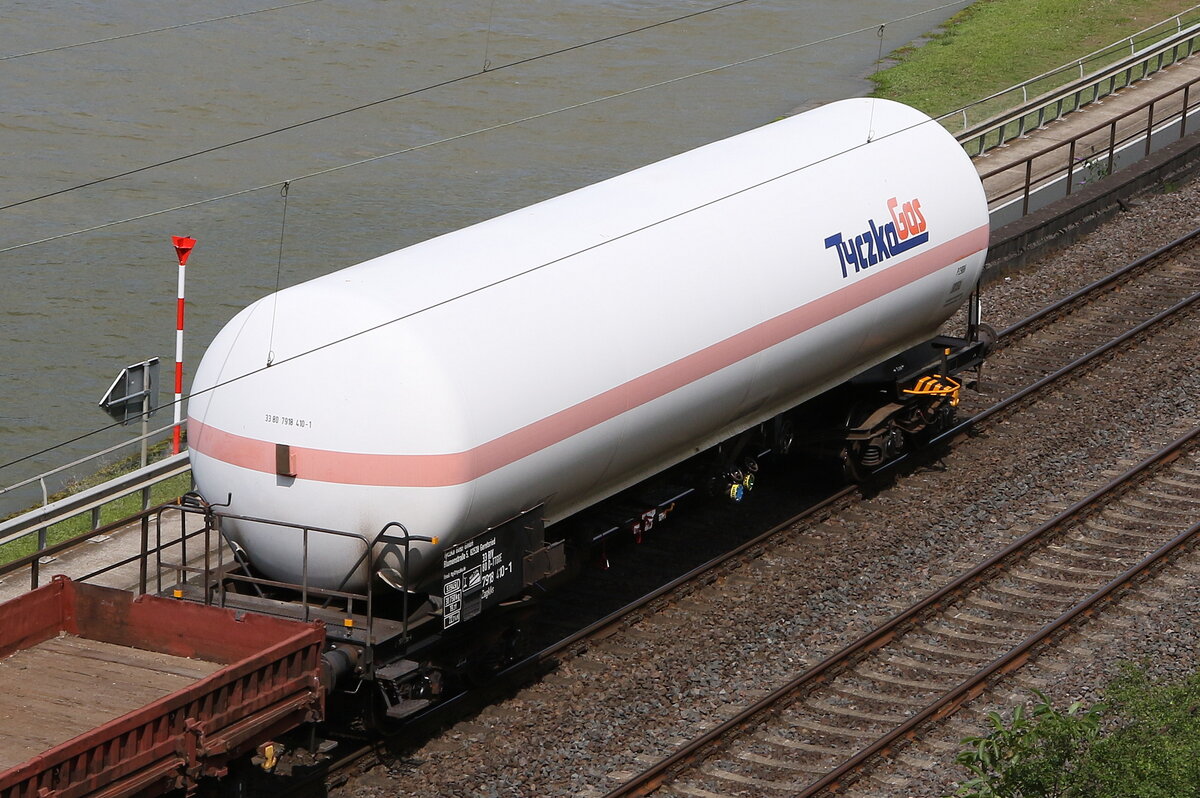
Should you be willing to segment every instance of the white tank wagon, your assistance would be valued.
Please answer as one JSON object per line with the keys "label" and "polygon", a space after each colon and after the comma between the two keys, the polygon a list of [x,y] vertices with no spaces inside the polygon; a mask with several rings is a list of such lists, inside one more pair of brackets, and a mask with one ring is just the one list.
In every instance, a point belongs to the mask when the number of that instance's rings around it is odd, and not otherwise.
{"label": "white tank wagon", "polygon": [[[534,508],[548,525],[753,427],[929,339],[977,285],[989,236],[983,188],[961,146],[933,120],[906,106],[884,100],[854,99],[828,105],[281,291],[244,309],[215,337],[198,370],[190,398],[188,436],[197,489],[212,503],[232,500],[227,512],[373,536],[390,521],[438,542],[412,544],[408,584],[429,593],[467,552],[453,547]],[[362,560],[362,541],[313,535],[305,575],[298,530],[231,520],[226,526],[259,571],[275,579],[360,590],[380,564]]]}

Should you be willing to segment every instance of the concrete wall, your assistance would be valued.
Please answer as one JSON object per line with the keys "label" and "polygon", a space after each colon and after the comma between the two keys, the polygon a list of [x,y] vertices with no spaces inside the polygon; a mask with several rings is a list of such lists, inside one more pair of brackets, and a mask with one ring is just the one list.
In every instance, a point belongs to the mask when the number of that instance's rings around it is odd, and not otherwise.
{"label": "concrete wall", "polygon": [[1139,195],[1189,181],[1200,169],[1200,131],[1187,136],[1138,161],[1136,165],[1123,169],[1096,182],[1085,185],[1071,195],[992,232],[989,254],[983,278],[984,285],[1023,267],[1030,261],[1066,247],[1128,207],[1128,202]]}

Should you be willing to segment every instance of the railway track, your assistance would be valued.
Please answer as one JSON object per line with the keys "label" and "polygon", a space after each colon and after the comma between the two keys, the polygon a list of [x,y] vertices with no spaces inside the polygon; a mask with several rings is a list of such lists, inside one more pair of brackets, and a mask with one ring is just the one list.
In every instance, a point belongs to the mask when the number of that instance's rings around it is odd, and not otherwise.
{"label": "railway track", "polygon": [[1197,428],[1052,520],[702,737],[609,793],[610,797],[647,794],[661,788],[670,795],[729,794],[731,785],[766,795],[810,796],[841,788],[875,757],[886,753],[928,723],[944,718],[995,680],[1023,664],[1030,654],[1193,540],[1200,527],[1194,520],[1200,503],[1200,432]]}
{"label": "railway track", "polygon": [[[619,660],[622,644],[612,648],[612,642],[620,636],[616,630],[635,628],[642,619],[653,618],[654,631],[634,630],[635,637],[664,634],[701,625],[710,609],[701,592],[687,585],[720,582],[727,592],[758,583],[781,584],[788,580],[787,569],[798,564],[776,545],[784,529],[801,537],[819,535],[823,525],[831,519],[854,513],[852,492],[844,491],[807,515],[807,522],[797,520],[780,526],[767,535],[750,541],[726,558],[723,566],[700,569],[661,589],[643,601],[609,617],[562,643],[541,653],[534,658],[541,662],[560,660],[570,675],[549,678],[551,682],[573,680],[582,674],[586,683],[586,668],[576,670],[571,663],[577,658],[600,658],[612,666],[612,650],[616,651]],[[1025,322],[1005,331],[1001,338],[1003,350],[1017,351],[1013,343],[1022,337],[1033,339],[1026,333],[1033,329],[1046,330],[1061,324],[1079,325],[1080,321],[1072,321],[1072,308],[1091,307],[1097,296],[1138,296],[1143,299],[1129,309],[1116,313],[1082,313],[1088,320],[1082,323],[1094,330],[1096,317],[1123,319],[1126,327],[1145,328],[1153,327],[1169,316],[1183,311],[1190,304],[1175,301],[1184,291],[1179,288],[1195,275],[1184,259],[1196,232],[1123,270],[1122,276],[1095,284],[1052,310],[1038,314]],[[1105,353],[1140,333],[1126,331],[1104,346],[1096,348],[1085,358],[1074,358],[1079,346],[1057,357],[1057,361],[1075,360],[1073,368],[1057,373],[1058,362],[1048,362],[1033,376],[1035,384],[1015,393],[1003,402],[988,402],[988,409],[949,433],[945,437],[962,437],[987,418],[1017,403],[1021,403],[1069,372],[1103,357]],[[730,707],[739,700],[745,705],[763,691],[752,688],[735,688],[731,686],[731,700],[726,706],[707,711],[698,725],[719,726],[712,718],[734,714]],[[817,642],[796,665],[798,670],[804,670],[822,660],[821,654],[838,648],[836,636]],[[1085,336],[1075,332],[1060,332],[1068,341],[1101,338],[1106,334],[1094,331]],[[1143,324],[1134,324],[1156,314],[1165,304],[1175,308],[1158,320]],[[1176,259],[1165,271],[1170,279],[1153,275],[1166,257]],[[691,743],[677,737],[665,741],[665,748],[678,749]],[[849,633],[864,626],[869,619],[856,619],[846,626]],[[888,712],[867,710],[858,712],[862,715],[889,717]],[[963,670],[961,662],[955,663],[952,656],[944,668]],[[833,748],[819,741],[805,744],[819,748]],[[643,762],[652,756],[643,753],[634,757]],[[630,771],[610,774],[615,777],[631,776]],[[828,752],[814,750],[807,753],[829,756]],[[794,772],[786,783],[793,786],[796,780]],[[841,700],[867,701],[868,698],[848,699],[844,695]],[[638,645],[625,645],[625,649],[634,650]],[[913,715],[917,710],[913,709],[901,716]],[[1073,566],[1087,571],[1087,565]],[[981,641],[967,641],[968,647]],[[861,719],[880,722],[876,717]],[[723,788],[728,791],[732,785],[726,783]],[[1154,301],[1143,301],[1152,294]],[[681,598],[681,591],[692,596]],[[783,565],[776,573],[777,562]],[[922,656],[932,656],[927,650]]]}
{"label": "railway track", "polygon": [[974,395],[974,411],[978,412],[996,403],[1000,396],[1009,395],[1044,378],[1089,352],[1098,344],[1116,339],[1124,332],[1168,309],[1190,296],[1200,282],[1200,264],[1193,258],[1200,232],[1197,228],[1001,331],[994,350],[985,367],[990,380],[1002,384],[1003,390]]}
{"label": "railway track", "polygon": [[[1001,552],[762,699],[613,790],[608,796],[647,794],[663,786],[663,794],[706,795],[751,790],[758,794],[814,795],[839,788],[863,766],[932,719],[946,716],[999,674],[1020,665],[1034,648],[1190,538],[1198,530],[1191,522],[1200,506],[1200,465],[1192,432]],[[945,435],[958,436],[991,416],[1033,397],[1037,392],[1194,306],[1197,270],[1181,258],[1194,251],[1199,229],[1005,331],[1000,348],[1012,352],[1034,330],[1051,331],[1034,342],[1033,350],[1055,355],[1029,358],[1040,366],[1021,370],[1035,381]],[[1181,464],[1150,480],[1144,474],[1165,460],[1179,458]],[[1151,548],[1155,550],[1119,576],[1115,573]],[[980,582],[984,574],[996,574],[995,581]],[[1082,343],[1101,344],[1081,353]]]}

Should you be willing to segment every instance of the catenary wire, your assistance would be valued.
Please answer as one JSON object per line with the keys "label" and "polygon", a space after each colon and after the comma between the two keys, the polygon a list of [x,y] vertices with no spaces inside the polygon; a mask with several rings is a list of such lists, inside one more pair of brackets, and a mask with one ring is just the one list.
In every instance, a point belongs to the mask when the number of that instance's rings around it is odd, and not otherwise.
{"label": "catenary wire", "polygon": [[[938,124],[934,119],[921,121],[875,138],[852,145],[813,162],[781,173],[646,224],[573,251],[439,301],[302,351],[218,383],[205,389],[188,394],[177,401],[188,402],[192,398],[232,384],[266,371],[330,348],[464,298],[523,277],[584,253],[594,250],[736,196],[814,167],[841,155],[927,124]],[[0,465],[0,471],[121,425],[121,422],[114,422]],[[173,408],[176,401],[159,406],[158,410]]]}
{"label": "catenary wire", "polygon": [[359,166],[528,122],[613,99],[619,98],[735,67],[871,31],[920,16],[967,3],[972,0],[956,1],[877,25],[872,25],[801,44],[620,92],[450,136],[436,140],[338,165],[302,175],[150,212],[0,248],[0,254],[137,221],[238,197]]}
{"label": "catenary wire", "polygon": [[[665,222],[736,195],[756,187],[798,172],[815,165],[821,162],[815,162],[798,169],[790,171],[732,193],[726,196],[715,199],[703,204],[650,224],[636,230],[630,231],[598,243],[578,252],[571,253],[507,277],[493,283],[473,289],[457,296],[449,298],[443,301],[381,323],[370,328],[359,331],[303,352],[297,353],[273,365],[280,365],[317,352],[403,320],[419,313],[434,309],[439,306],[519,277],[553,264],[584,251],[596,248]],[[432,142],[385,155],[375,157],[314,173],[289,181],[280,181],[262,186],[187,204],[146,214],[140,216],[96,226],[87,229],[52,237],[35,242],[16,245],[0,250],[1,253],[28,246],[95,230],[101,229],[123,223],[151,217],[224,199],[244,195],[267,188],[276,187],[295,180],[315,176],[351,166],[369,162],[433,145],[447,141],[451,141],[463,138],[467,136],[505,126],[545,116],[572,108],[576,108],[606,99],[636,92],[651,86],[633,90],[575,105],[554,111],[536,115],[523,119],[450,137],[436,142]],[[80,441],[92,436],[120,426],[120,422],[116,422],[98,428],[7,462],[0,464],[0,471],[10,467],[51,452],[57,449]],[[868,31],[878,29],[878,24],[865,27],[812,42],[763,55],[704,71],[694,74],[701,75],[776,55],[862,33]],[[957,0],[959,1],[944,4],[940,6],[911,14],[882,24],[893,24],[952,7],[965,4],[971,0]],[[207,392],[251,376],[265,370],[271,366],[264,366],[255,370],[215,385],[203,391],[189,394],[179,401],[189,401],[192,396]],[[662,85],[691,77],[690,75],[655,84],[654,86]],[[835,154],[839,155],[861,146],[865,146],[868,142],[864,142]],[[886,135],[883,138],[903,132],[910,128],[905,128]],[[568,49],[575,49],[585,45],[577,45]],[[174,402],[162,407],[173,406]],[[655,23],[658,25],[667,23]],[[923,122],[917,124],[927,124]]]}
{"label": "catenary wire", "polygon": [[495,67],[488,67],[486,63],[483,69],[334,112],[181,155],[169,159],[20,200],[0,206],[0,212],[147,171],[289,131],[452,85],[485,74],[512,68],[639,33],[745,3],[750,0],[730,0],[722,4],[590,41],[567,46],[556,50],[522,59]]}
{"label": "catenary wire", "polygon": [[299,0],[296,2],[255,10],[241,12],[152,29],[116,35],[98,39],[18,53],[0,56],[0,61],[6,61],[31,56],[57,52],[157,33],[165,32],[237,18],[243,17],[300,6],[322,1],[324,0]]}

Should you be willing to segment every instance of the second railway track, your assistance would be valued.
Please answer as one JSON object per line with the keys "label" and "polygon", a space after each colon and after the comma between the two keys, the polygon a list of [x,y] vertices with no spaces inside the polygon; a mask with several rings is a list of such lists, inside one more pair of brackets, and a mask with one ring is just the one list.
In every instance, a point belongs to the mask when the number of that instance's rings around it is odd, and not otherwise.
{"label": "second railway track", "polygon": [[1200,529],[1195,519],[1200,500],[1200,430],[1195,430],[1030,534],[878,628],[663,763],[641,774],[611,795],[646,794],[663,785],[663,794],[702,796],[737,793],[748,787],[759,795],[807,796],[845,786],[872,757],[888,750],[926,724],[938,720],[984,688],[989,681],[1022,664],[1030,652],[1187,543]]}

